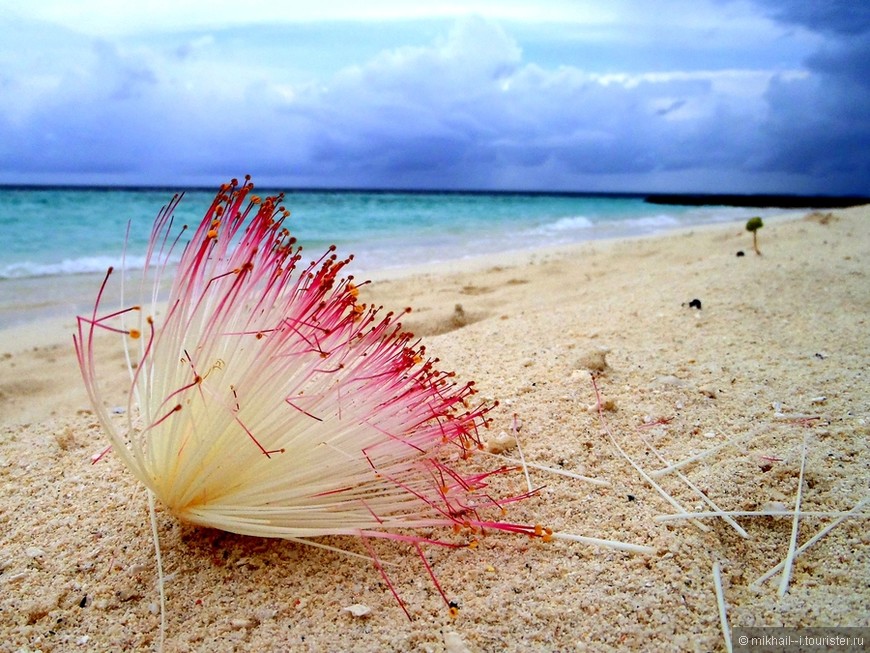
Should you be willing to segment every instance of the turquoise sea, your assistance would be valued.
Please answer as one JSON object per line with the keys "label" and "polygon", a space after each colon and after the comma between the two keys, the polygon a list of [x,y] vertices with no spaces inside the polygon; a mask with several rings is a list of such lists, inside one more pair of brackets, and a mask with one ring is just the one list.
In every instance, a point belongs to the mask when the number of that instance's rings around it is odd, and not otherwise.
{"label": "turquoise sea", "polygon": [[[370,271],[465,258],[484,253],[505,253],[596,239],[651,234],[682,227],[745,219],[748,215],[768,215],[779,211],[715,206],[700,207],[647,204],[642,196],[506,193],[326,191],[287,191],[285,203],[292,213],[288,226],[306,250],[315,258],[330,244],[338,245],[339,254],[355,254],[354,272],[358,277]],[[91,287],[110,265],[119,266],[129,226],[126,262],[128,267],[141,266],[153,219],[176,191],[170,189],[55,188],[0,188],[0,327],[80,307],[79,289]],[[214,190],[187,191],[176,213],[178,222],[197,223],[214,196]],[[278,191],[256,188],[260,195]]]}

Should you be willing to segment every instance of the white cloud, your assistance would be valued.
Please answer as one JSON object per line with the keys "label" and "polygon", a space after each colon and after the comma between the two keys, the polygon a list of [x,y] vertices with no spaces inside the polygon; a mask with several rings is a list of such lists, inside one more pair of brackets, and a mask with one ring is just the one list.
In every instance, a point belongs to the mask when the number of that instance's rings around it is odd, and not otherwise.
{"label": "white cloud", "polygon": [[[366,42],[365,24],[345,24],[332,42],[326,26],[305,27],[303,45],[283,44],[280,25],[255,29],[191,31],[130,39],[92,38],[39,22],[16,20],[16,42],[0,43],[0,163],[0,180],[145,183],[214,183],[214,179],[250,171],[263,181],[303,185],[642,190],[673,183],[667,190],[687,190],[679,181],[709,190],[785,190],[804,174],[801,191],[828,190],[833,178],[848,190],[866,178],[867,154],[830,152],[832,141],[842,150],[860,116],[838,126],[836,118],[843,113],[822,97],[861,99],[837,63],[856,60],[856,48],[824,50],[804,68],[790,55],[777,64],[778,49],[762,40],[734,44],[735,60],[714,66],[721,51],[679,63],[677,44],[687,38],[664,39],[629,71],[605,63],[625,46],[601,43],[595,57],[550,66],[540,41],[520,42],[525,26],[468,15],[426,41],[417,37],[429,23],[414,23],[404,43],[372,52],[333,70],[315,74],[305,61],[322,58],[345,46],[349,35]],[[770,20],[751,21],[743,3],[730,7],[738,27],[757,37]],[[691,29],[717,29],[716,43],[727,30],[707,15]],[[15,57],[24,42],[36,43],[40,56]],[[588,20],[614,25],[615,15],[589,15]],[[759,48],[752,65],[740,65],[748,48]],[[821,127],[818,133],[804,129],[812,116]],[[858,171],[858,177],[841,174],[846,162]],[[641,45],[651,31],[633,35]],[[533,31],[537,40],[547,31],[539,25]],[[703,42],[694,42],[692,53],[703,52]],[[627,1],[613,5],[615,12],[632,4]],[[777,27],[770,38],[786,38]]]}

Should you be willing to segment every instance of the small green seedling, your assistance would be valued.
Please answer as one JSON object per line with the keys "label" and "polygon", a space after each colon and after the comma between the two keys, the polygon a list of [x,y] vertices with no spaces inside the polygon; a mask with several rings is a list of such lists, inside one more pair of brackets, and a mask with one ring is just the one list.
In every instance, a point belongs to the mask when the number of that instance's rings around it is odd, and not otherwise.
{"label": "small green seedling", "polygon": [[761,255],[757,242],[757,231],[764,226],[763,223],[762,218],[757,216],[749,219],[746,224],[746,230],[752,233],[753,237],[753,247],[756,254]]}

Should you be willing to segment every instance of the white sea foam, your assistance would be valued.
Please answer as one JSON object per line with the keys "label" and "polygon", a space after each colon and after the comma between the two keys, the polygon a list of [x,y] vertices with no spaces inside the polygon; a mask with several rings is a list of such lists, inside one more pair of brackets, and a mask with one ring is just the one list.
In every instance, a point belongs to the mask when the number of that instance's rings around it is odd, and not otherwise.
{"label": "white sea foam", "polygon": [[681,226],[683,222],[675,216],[667,214],[656,214],[635,217],[613,218],[594,220],[584,216],[563,217],[527,230],[524,234],[532,245],[544,239],[548,242],[574,242],[594,238],[638,235],[663,231]]}
{"label": "white sea foam", "polygon": [[594,227],[594,223],[589,219],[583,216],[573,216],[560,218],[554,222],[545,224],[538,227],[537,231],[541,233],[547,233],[573,231],[584,230]]}
{"label": "white sea foam", "polygon": [[667,229],[677,227],[682,222],[672,215],[663,214],[653,215],[630,219],[624,223],[627,228],[633,230],[655,231],[661,229]]}
{"label": "white sea foam", "polygon": [[19,279],[52,276],[62,276],[84,274],[103,273],[110,267],[130,269],[143,269],[145,261],[144,257],[127,257],[126,261],[122,261],[120,256],[87,256],[78,258],[67,259],[57,262],[42,263],[30,261],[15,262],[0,266],[0,279]]}

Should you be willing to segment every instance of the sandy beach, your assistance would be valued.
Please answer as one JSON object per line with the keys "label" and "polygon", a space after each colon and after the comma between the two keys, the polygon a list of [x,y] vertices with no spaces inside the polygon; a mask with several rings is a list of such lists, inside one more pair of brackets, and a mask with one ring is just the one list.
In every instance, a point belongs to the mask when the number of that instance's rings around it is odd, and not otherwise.
{"label": "sandy beach", "polygon": [[[510,521],[545,525],[557,531],[654,547],[652,555],[625,553],[577,542],[545,542],[494,532],[475,549],[429,548],[426,555],[446,594],[461,608],[453,619],[412,548],[398,543],[378,543],[377,552],[413,618],[408,620],[373,564],[356,557],[282,541],[256,539],[181,525],[158,507],[158,527],[167,579],[166,651],[725,651],[712,569],[719,563],[729,626],[870,626],[869,505],[842,522],[795,559],[786,593],[779,597],[780,573],[758,586],[756,580],[787,557],[794,524],[789,516],[657,520],[679,511],[662,496],[664,492],[688,512],[710,512],[699,491],[723,511],[793,511],[800,487],[804,516],[798,521],[797,547],[870,495],[870,381],[866,367],[870,342],[870,206],[826,212],[800,212],[766,222],[759,234],[760,257],[742,223],[639,239],[593,242],[571,247],[446,264],[410,273],[385,275],[362,288],[366,299],[396,310],[414,307],[403,324],[462,379],[474,379],[482,398],[499,401],[488,437],[515,433],[527,462],[600,479],[601,486],[532,467],[528,471],[538,494],[509,508]],[[0,651],[92,651],[155,650],[159,639],[157,577],[146,493],[112,454],[90,464],[107,443],[88,404],[72,347],[73,317],[0,331],[0,588]],[[501,493],[524,492],[527,479],[519,471],[498,480]],[[367,548],[352,538],[324,538],[321,542],[364,555]],[[662,494],[642,476],[687,459],[686,466],[655,478]],[[345,609],[355,604],[370,609],[363,617]],[[498,466],[480,454],[473,464]]]}

